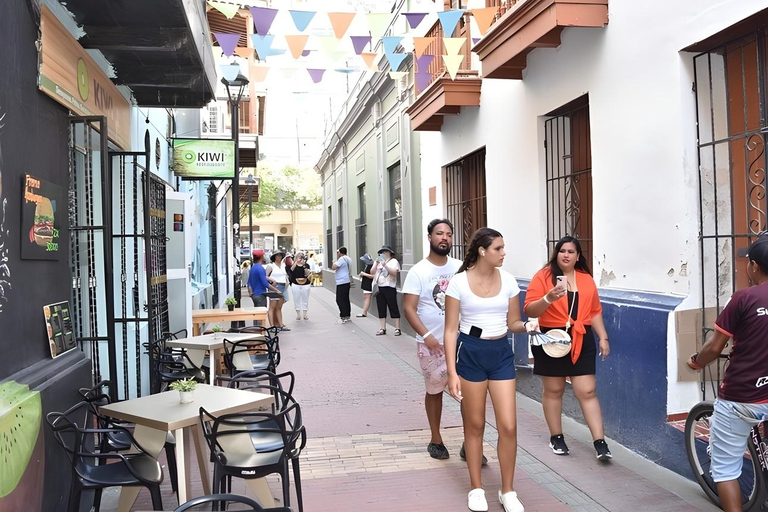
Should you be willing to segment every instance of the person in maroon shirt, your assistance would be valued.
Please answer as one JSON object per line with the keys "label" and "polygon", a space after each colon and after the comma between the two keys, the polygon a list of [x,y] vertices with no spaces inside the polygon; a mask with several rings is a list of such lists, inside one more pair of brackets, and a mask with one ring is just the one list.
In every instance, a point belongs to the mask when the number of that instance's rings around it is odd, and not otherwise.
{"label": "person in maroon shirt", "polygon": [[763,235],[750,245],[747,254],[748,261],[747,270],[750,287],[735,292],[715,322],[715,332],[698,353],[692,355],[687,364],[692,368],[700,370],[718,358],[729,339],[733,338],[733,346],[729,356],[729,363],[715,403],[710,430],[711,468],[712,478],[716,482],[721,505],[726,512],[742,511],[742,498],[738,479],[741,474],[744,453],[752,425],[768,416],[768,236]]}

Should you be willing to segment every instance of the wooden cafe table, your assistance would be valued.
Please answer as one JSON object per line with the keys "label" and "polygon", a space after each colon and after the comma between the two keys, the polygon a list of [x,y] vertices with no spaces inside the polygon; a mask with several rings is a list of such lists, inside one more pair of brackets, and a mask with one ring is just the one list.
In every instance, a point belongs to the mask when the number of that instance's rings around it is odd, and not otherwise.
{"label": "wooden cafe table", "polygon": [[[199,384],[195,391],[195,400],[191,403],[181,405],[178,391],[170,391],[101,406],[99,411],[107,417],[135,423],[134,438],[153,457],[157,458],[165,444],[167,432],[172,431],[176,441],[176,455],[179,505],[192,498],[190,488],[190,453],[192,437],[194,441],[204,494],[211,494],[212,471],[208,467],[210,455],[199,420],[199,408],[203,407],[215,416],[248,411],[271,405],[274,399],[271,395],[249,391]],[[265,479],[245,480],[264,507],[274,507],[274,501]],[[122,487],[117,512],[129,512],[142,487]]]}
{"label": "wooden cafe table", "polygon": [[249,307],[247,308],[235,308],[230,312],[227,308],[213,309],[192,309],[193,336],[200,336],[200,324],[212,322],[233,321],[246,321],[250,320],[259,321],[267,321],[267,307]]}
{"label": "wooden cafe table", "polygon": [[220,359],[225,339],[234,342],[245,342],[249,344],[263,344],[266,338],[263,334],[249,333],[234,333],[221,332],[211,334],[181,338],[174,340],[166,340],[165,345],[172,348],[182,348],[187,350],[187,354],[192,362],[199,368],[202,366],[206,349],[210,352],[209,378],[208,382],[213,385],[215,381],[216,365]]}

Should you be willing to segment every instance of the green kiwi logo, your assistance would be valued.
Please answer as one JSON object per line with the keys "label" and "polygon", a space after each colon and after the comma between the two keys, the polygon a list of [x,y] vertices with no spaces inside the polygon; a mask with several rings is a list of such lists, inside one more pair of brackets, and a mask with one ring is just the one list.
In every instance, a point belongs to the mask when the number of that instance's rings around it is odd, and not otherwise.
{"label": "green kiwi logo", "polygon": [[77,67],[77,81],[78,89],[80,96],[83,101],[87,101],[89,96],[89,81],[88,70],[85,63],[82,58],[78,60]]}
{"label": "green kiwi logo", "polygon": [[182,158],[185,163],[190,164],[191,164],[195,162],[197,158],[195,152],[190,150],[188,150],[183,153]]}
{"label": "green kiwi logo", "polygon": [[38,438],[42,417],[42,411],[40,395],[38,391],[30,391],[28,386],[9,381],[0,385],[0,455],[4,468],[0,475],[0,498],[10,494],[18,485],[26,469]]}

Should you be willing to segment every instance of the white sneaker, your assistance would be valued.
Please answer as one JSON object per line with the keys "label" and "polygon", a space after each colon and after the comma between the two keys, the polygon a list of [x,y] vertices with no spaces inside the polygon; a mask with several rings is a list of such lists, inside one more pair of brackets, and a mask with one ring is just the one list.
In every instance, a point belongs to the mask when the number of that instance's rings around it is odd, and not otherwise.
{"label": "white sneaker", "polygon": [[468,494],[468,507],[470,511],[477,512],[488,512],[488,505],[485,497],[485,493],[484,489],[480,488],[476,488],[471,490]]}
{"label": "white sneaker", "polygon": [[524,512],[524,507],[520,500],[519,500],[515,491],[512,491],[502,494],[499,489],[499,502],[503,505],[505,512]]}

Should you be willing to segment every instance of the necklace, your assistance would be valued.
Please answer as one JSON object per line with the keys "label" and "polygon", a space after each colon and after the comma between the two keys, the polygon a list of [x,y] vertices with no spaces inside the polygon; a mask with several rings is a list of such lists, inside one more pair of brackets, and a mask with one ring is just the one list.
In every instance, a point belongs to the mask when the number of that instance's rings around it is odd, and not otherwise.
{"label": "necklace", "polygon": [[479,288],[482,293],[483,297],[485,297],[489,294],[495,283],[495,276],[492,275],[489,282],[488,286],[484,287],[481,280],[479,276],[475,278],[475,285]]}

